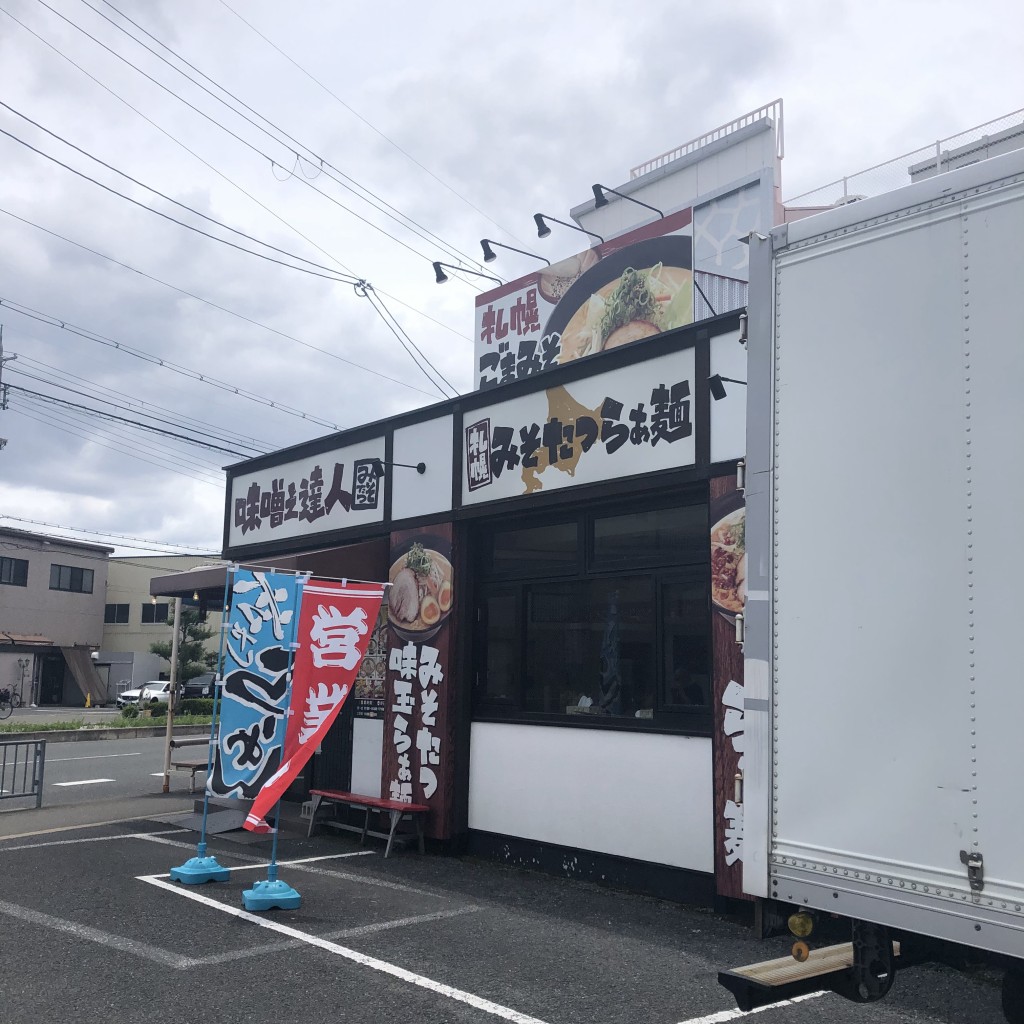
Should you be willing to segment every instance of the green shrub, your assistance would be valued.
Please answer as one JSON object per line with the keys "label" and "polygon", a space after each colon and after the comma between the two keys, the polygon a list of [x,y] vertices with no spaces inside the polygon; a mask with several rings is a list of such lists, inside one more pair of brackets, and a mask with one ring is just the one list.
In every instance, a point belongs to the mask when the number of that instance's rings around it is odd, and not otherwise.
{"label": "green shrub", "polygon": [[188,715],[208,716],[212,715],[214,702],[212,698],[189,698],[181,701],[179,709],[181,714]]}
{"label": "green shrub", "polygon": [[139,709],[137,704],[126,704],[121,710],[121,716],[126,719],[136,719],[139,715]]}

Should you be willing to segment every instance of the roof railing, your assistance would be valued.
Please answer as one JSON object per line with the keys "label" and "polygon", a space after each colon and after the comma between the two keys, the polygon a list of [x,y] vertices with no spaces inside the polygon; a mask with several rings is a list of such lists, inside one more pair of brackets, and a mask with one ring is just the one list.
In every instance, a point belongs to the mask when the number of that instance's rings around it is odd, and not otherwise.
{"label": "roof railing", "polygon": [[906,185],[919,176],[942,173],[972,160],[977,160],[1021,146],[1024,135],[1024,108],[937,141],[783,200],[785,206],[825,207],[884,193]]}
{"label": "roof railing", "polygon": [[762,120],[771,118],[776,128],[776,142],[777,156],[780,160],[784,155],[783,110],[783,100],[779,98],[738,117],[733,120],[631,169],[630,180],[637,178],[696,151],[709,144],[726,137],[743,128]]}

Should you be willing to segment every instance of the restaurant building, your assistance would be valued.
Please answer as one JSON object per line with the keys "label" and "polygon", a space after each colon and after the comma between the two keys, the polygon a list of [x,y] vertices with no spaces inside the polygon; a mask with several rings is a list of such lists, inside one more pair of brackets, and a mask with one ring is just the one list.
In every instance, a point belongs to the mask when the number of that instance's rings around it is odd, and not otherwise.
{"label": "restaurant building", "polygon": [[[743,503],[746,234],[769,229],[777,217],[782,103],[770,105],[634,170],[628,182],[571,211],[596,244],[581,254],[479,296],[476,313],[475,392],[449,401],[305,443],[229,467],[223,556],[231,561],[392,584],[353,696],[292,795],[317,785],[431,805],[428,835],[448,847],[691,901],[738,894],[743,822],[732,793],[742,751]],[[177,589],[217,602],[224,570],[206,580],[185,573]],[[173,592],[167,578],[153,581],[153,593]]]}

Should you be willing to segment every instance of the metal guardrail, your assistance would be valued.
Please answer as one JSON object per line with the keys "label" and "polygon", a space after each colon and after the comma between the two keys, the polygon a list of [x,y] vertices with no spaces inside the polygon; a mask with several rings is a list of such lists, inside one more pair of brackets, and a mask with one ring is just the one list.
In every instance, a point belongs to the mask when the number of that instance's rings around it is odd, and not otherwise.
{"label": "metal guardrail", "polygon": [[46,740],[30,740],[28,741],[0,741],[0,801],[35,796],[35,808],[41,807],[42,799]]}
{"label": "metal guardrail", "polygon": [[732,134],[740,129],[764,119],[771,118],[776,128],[777,158],[782,159],[784,154],[783,113],[783,100],[779,98],[707,132],[630,170],[630,181],[695,151],[709,144]]}
{"label": "metal guardrail", "polygon": [[1024,145],[1024,109],[1020,109],[993,120],[924,146],[803,193],[783,199],[785,206],[824,208],[894,190],[923,177],[929,177]]}

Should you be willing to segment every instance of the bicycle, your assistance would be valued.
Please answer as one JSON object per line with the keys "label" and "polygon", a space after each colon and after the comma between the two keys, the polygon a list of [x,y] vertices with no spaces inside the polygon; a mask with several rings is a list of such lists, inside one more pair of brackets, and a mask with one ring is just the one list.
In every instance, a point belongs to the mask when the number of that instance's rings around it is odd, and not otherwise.
{"label": "bicycle", "polygon": [[12,714],[14,707],[11,697],[11,692],[9,688],[0,689],[0,720],[6,719]]}

